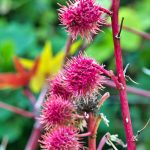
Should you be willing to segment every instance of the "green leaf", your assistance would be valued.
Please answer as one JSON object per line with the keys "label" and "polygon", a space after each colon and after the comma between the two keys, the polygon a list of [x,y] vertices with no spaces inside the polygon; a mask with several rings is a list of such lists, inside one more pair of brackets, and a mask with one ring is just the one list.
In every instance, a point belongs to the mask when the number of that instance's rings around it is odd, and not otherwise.
{"label": "green leaf", "polygon": [[10,71],[12,67],[12,61],[14,54],[15,56],[14,49],[14,44],[11,40],[7,39],[7,40],[2,41],[4,42],[0,42],[0,71]]}
{"label": "green leaf", "polygon": [[[3,43],[5,41],[9,41],[9,43],[13,43],[15,50],[15,51],[17,55],[22,55],[20,56],[27,54],[25,53],[29,53],[34,47],[35,49],[36,43],[35,38],[36,40],[36,35],[32,27],[32,26],[26,24],[22,25],[18,23],[10,23],[12,24],[4,25],[2,24],[0,27],[0,43]],[[35,50],[36,52],[36,49]]]}
{"label": "green leaf", "polygon": [[137,1],[135,7],[136,12],[137,12],[139,17],[141,21],[143,31],[144,30],[148,30],[150,27],[150,21],[149,17],[150,11],[150,1],[148,0],[144,0],[141,2],[142,1]]}
{"label": "green leaf", "polygon": [[96,60],[102,63],[103,62],[110,58],[113,54],[113,42],[112,35],[110,30],[106,30],[106,31],[103,32],[105,33],[100,33],[100,35],[95,38],[97,39],[94,39],[93,43],[88,47],[86,52],[88,56],[95,58]]}
{"label": "green leaf", "polygon": [[[119,17],[121,21],[122,17],[124,17],[125,18],[124,23],[123,25],[133,28],[137,30],[142,30],[141,20],[139,18],[137,12],[130,8],[124,7],[123,6],[120,10],[120,14]],[[130,31],[122,30],[121,35],[121,45],[124,50],[132,52],[136,50],[137,50],[140,45],[141,40],[141,36],[140,38],[139,36],[129,32]]]}

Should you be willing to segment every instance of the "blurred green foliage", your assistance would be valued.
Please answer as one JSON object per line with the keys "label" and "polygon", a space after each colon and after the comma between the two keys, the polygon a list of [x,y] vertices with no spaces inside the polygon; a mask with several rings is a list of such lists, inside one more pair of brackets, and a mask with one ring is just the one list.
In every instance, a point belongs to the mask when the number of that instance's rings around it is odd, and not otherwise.
{"label": "blurred green foliage", "polygon": [[[51,0],[1,0],[0,3],[0,72],[12,72],[14,69],[12,58],[17,55],[26,58],[30,58],[32,59],[38,56],[44,45],[45,41],[50,40],[53,46],[53,54],[55,55],[61,48],[65,46],[67,35],[63,27],[59,25],[57,11],[58,7],[57,2],[65,5],[65,1]],[[121,34],[121,42],[123,51],[124,67],[129,63],[130,65],[126,73],[134,80],[140,84],[137,85],[128,80],[126,84],[149,90],[150,77],[143,73],[142,68],[150,68],[150,42],[124,30]],[[10,112],[0,108],[0,142],[4,136],[7,136],[9,141],[8,150],[23,149],[31,132],[33,124],[33,120],[21,117]],[[150,13],[150,0],[126,0],[128,1],[121,0],[120,18],[125,17],[124,24],[138,30],[141,30],[146,32],[150,32],[150,21],[149,17]],[[100,111],[104,113],[110,121],[110,127],[108,128],[102,123],[99,130],[98,137],[98,141],[107,132],[114,134],[118,134],[121,139],[125,141],[119,102],[118,94],[115,89],[106,88],[103,92],[109,90],[111,94],[110,98],[104,105]],[[92,43],[91,43],[86,52],[88,56],[94,57],[97,61],[103,64],[106,64],[106,68],[115,70],[115,64],[113,50],[112,32],[110,28],[106,28],[102,33],[98,34]],[[149,99],[135,95],[129,93],[129,100],[134,131],[135,135],[138,130],[142,128],[150,116],[150,110],[149,112],[150,103]],[[0,100],[12,105],[28,110],[33,111],[30,103],[22,92],[22,88],[17,90],[0,90]],[[140,136],[137,144],[138,150],[146,150],[150,149],[150,129],[148,126]],[[109,0],[103,1],[98,0],[99,3],[105,6],[109,6]]]}

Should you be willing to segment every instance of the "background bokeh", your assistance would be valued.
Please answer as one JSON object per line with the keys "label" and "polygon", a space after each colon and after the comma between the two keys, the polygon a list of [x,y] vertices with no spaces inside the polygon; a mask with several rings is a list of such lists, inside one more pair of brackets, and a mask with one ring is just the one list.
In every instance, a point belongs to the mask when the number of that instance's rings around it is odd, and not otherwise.
{"label": "background bokeh", "polygon": [[[59,7],[57,3],[65,4],[65,0],[0,0],[0,73],[16,72],[13,61],[14,56],[21,58],[25,58],[34,62],[37,57],[42,53],[45,43],[48,42],[52,45],[52,52],[54,58],[60,51],[65,48],[65,44],[68,36],[63,27],[59,24],[57,10]],[[150,90],[150,41],[126,31],[122,31],[121,38],[121,43],[123,52],[124,68],[128,63],[130,64],[127,70],[126,74],[130,76],[137,84],[128,79],[127,84],[135,87]],[[4,137],[8,137],[8,144],[7,149],[9,150],[24,149],[32,130],[33,124],[33,119],[28,119],[10,112],[1,108],[0,109],[0,142]],[[150,33],[150,0],[121,0],[120,18],[125,17],[124,25],[126,25],[132,28]],[[114,134],[118,134],[121,139],[125,142],[125,139],[119,102],[118,93],[115,89],[105,88],[106,89],[102,92],[109,91],[111,95],[108,101],[105,103],[100,111],[106,115],[110,122],[110,127],[106,127],[105,123],[101,123],[98,135],[98,141],[107,132]],[[95,58],[98,62],[106,65],[106,68],[115,70],[115,65],[113,51],[113,45],[111,29],[103,27],[104,32],[98,34],[94,40],[86,50],[87,55]],[[145,125],[150,116],[150,99],[132,94],[128,94],[129,101],[134,132],[135,133]],[[0,101],[31,111],[32,111],[32,107],[28,99],[23,93],[24,86],[15,89],[11,88],[4,89],[0,89]],[[139,141],[137,143],[137,150],[150,150],[150,126],[148,126],[139,137]],[[109,7],[110,0],[96,0],[105,7]],[[37,86],[35,81],[33,87],[31,90],[37,98],[39,94],[39,89],[33,89]],[[81,42],[81,38],[77,39]],[[59,60],[57,60],[58,64]]]}

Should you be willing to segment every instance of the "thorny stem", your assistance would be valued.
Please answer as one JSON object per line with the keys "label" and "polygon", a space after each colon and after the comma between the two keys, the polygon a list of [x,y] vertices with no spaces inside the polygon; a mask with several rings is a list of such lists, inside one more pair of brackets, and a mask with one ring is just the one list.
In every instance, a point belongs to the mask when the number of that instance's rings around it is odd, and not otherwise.
{"label": "thorny stem", "polygon": [[123,120],[125,132],[126,133],[126,137],[128,148],[128,150],[134,150],[136,149],[136,145],[135,142],[132,141],[132,139],[134,136],[132,128],[132,125],[130,117],[130,113],[129,109],[127,96],[126,89],[126,84],[123,71],[122,53],[120,43],[120,39],[116,38],[119,32],[118,14],[119,11],[120,1],[121,0],[113,0],[112,3],[112,10],[113,12],[111,20],[112,22],[112,30],[113,34],[114,48],[115,53],[116,67],[118,79],[121,84],[122,82],[122,84],[124,88],[119,90],[121,106]]}
{"label": "thorny stem", "polygon": [[18,108],[14,106],[9,105],[2,102],[0,102],[0,107],[15,113],[28,118],[34,118],[34,114],[31,112]]}

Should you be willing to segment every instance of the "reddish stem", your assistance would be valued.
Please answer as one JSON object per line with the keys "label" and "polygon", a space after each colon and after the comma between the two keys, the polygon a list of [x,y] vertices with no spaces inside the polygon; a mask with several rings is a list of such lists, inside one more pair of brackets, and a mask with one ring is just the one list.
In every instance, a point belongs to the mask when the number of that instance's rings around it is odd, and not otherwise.
{"label": "reddish stem", "polygon": [[0,102],[0,107],[15,113],[28,118],[34,118],[34,114],[31,112],[29,112],[25,110],[18,108],[14,106],[9,105],[2,102]]}
{"label": "reddish stem", "polygon": [[124,88],[119,90],[121,106],[123,120],[125,132],[126,134],[127,143],[128,147],[128,150],[134,150],[136,149],[136,145],[132,140],[134,136],[132,128],[132,125],[130,117],[130,113],[129,109],[127,96],[126,89],[126,84],[123,71],[122,54],[120,43],[120,39],[118,38],[117,37],[119,32],[118,15],[120,3],[120,0],[113,0],[112,3],[112,10],[113,12],[111,20],[112,22],[112,28],[113,36],[114,46],[115,54],[116,66],[117,74],[119,82],[123,85]]}
{"label": "reddish stem", "polygon": [[33,106],[36,102],[36,99],[29,89],[24,89],[23,92],[26,97],[28,97],[28,98]]}
{"label": "reddish stem", "polygon": [[32,132],[26,146],[25,150],[36,150],[38,146],[38,139],[39,139],[41,134],[42,126],[40,123],[40,120],[38,119],[40,111],[40,109],[43,103],[45,94],[46,94],[47,88],[47,86],[45,86],[41,92],[36,103],[34,107],[35,107],[37,118],[34,124],[34,126],[32,130]]}
{"label": "reddish stem", "polygon": [[112,14],[113,13],[109,10],[102,7],[100,7],[99,10],[109,15],[110,17]]}
{"label": "reddish stem", "polygon": [[25,148],[25,150],[36,150],[38,146],[38,141],[41,134],[42,126],[39,122],[40,121],[36,121],[34,125],[34,130],[32,132],[28,142]]}
{"label": "reddish stem", "polygon": [[100,66],[99,68],[101,72],[112,79],[116,85],[117,89],[119,89],[119,90],[124,88],[122,84],[118,81],[118,79],[114,74],[112,70],[109,71]]}
{"label": "reddish stem", "polygon": [[96,118],[93,130],[92,129],[92,133],[95,137],[97,133],[97,132],[101,119],[101,117],[100,116],[96,117]]}
{"label": "reddish stem", "polygon": [[69,35],[68,40],[66,44],[66,49],[64,59],[64,65],[66,63],[68,58],[69,58],[70,49],[72,44],[72,37],[70,36]]}
{"label": "reddish stem", "polygon": [[90,132],[86,132],[88,133],[78,134],[77,137],[81,137],[79,138],[84,137],[91,136],[93,134]]}
{"label": "reddish stem", "polygon": [[[91,150],[96,150],[96,136],[97,135],[93,134],[89,137],[88,138],[88,149]],[[89,113],[88,127],[88,132],[91,132],[91,134],[94,128],[95,124],[96,119],[95,121],[95,116],[91,113]]]}

